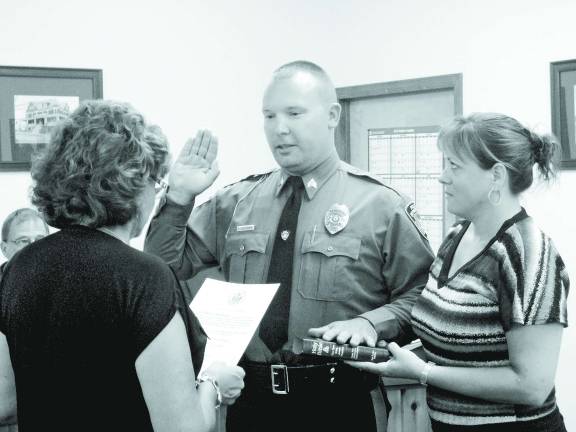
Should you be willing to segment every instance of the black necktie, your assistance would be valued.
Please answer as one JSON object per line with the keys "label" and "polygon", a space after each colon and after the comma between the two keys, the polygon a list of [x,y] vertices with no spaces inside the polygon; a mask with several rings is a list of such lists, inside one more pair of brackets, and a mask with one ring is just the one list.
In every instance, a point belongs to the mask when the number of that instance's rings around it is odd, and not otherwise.
{"label": "black necktie", "polygon": [[261,322],[259,334],[272,353],[276,352],[287,340],[292,280],[293,259],[295,244],[295,236],[304,185],[301,178],[293,176],[288,178],[286,183],[292,186],[292,192],[285,205],[279,220],[278,226],[273,246],[267,280],[270,283],[281,283]]}

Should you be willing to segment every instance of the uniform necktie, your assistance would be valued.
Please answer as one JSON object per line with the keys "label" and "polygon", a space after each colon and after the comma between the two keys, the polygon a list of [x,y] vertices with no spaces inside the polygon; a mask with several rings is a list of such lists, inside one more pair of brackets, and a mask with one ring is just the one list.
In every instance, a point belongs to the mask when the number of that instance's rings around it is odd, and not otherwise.
{"label": "uniform necktie", "polygon": [[277,231],[275,236],[267,279],[267,283],[281,283],[260,324],[259,335],[273,354],[287,341],[292,281],[293,263],[296,230],[304,186],[301,177],[292,176],[287,179],[287,183],[291,185],[292,192],[284,207],[279,220]]}

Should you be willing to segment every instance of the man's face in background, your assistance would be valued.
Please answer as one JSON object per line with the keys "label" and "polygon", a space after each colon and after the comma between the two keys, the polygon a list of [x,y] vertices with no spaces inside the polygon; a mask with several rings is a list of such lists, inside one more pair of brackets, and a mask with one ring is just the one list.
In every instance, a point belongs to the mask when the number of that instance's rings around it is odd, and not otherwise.
{"label": "man's face in background", "polygon": [[28,245],[48,235],[49,233],[43,221],[36,217],[32,217],[13,222],[10,228],[7,240],[2,242],[1,247],[4,256],[9,260],[19,251]]}

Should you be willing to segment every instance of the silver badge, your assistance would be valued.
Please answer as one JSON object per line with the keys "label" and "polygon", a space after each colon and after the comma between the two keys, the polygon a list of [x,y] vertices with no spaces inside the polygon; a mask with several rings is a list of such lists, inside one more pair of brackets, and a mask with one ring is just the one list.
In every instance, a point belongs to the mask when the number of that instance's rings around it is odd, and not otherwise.
{"label": "silver badge", "polygon": [[326,228],[330,234],[335,234],[345,228],[349,220],[350,212],[347,206],[343,204],[333,204],[330,208],[325,215],[324,223]]}
{"label": "silver badge", "polygon": [[290,235],[290,231],[286,230],[283,230],[280,235],[282,240],[285,241],[287,240]]}

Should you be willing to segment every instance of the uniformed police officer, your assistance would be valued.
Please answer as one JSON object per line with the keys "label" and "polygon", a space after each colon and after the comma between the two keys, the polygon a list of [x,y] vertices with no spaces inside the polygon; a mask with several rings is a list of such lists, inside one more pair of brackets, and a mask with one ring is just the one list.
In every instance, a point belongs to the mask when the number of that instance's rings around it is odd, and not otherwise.
{"label": "uniformed police officer", "polygon": [[257,331],[240,362],[246,371],[245,390],[235,405],[229,408],[227,427],[229,431],[326,430],[376,430],[371,393],[377,382],[373,377],[343,364],[328,363],[290,354],[293,338],[311,335],[344,343],[374,345],[378,339],[397,340],[410,331],[410,310],[426,281],[433,254],[415,218],[412,202],[366,173],[339,160],[334,143],[334,131],[338,124],[341,110],[334,87],[326,73],[314,63],[299,61],[281,66],[275,71],[263,99],[264,128],[271,151],[281,168],[262,175],[251,176],[218,192],[214,198],[193,210],[195,197],[211,184],[219,173],[215,163],[217,142],[209,132],[203,131],[185,145],[171,172],[169,191],[149,229],[145,249],[160,256],[173,267],[181,279],[188,279],[204,268],[219,265],[227,281],[245,283],[266,283],[278,224],[293,187],[287,179],[292,176],[301,177],[303,188],[296,232],[281,231],[282,241],[292,235],[295,243],[290,271],[291,285],[284,308],[287,312],[287,338],[282,349],[270,349]]}

